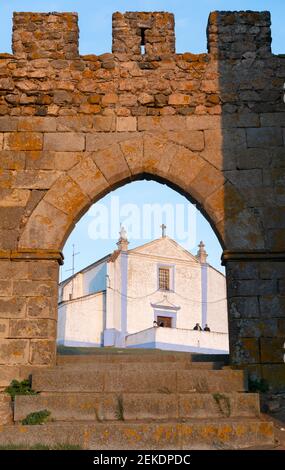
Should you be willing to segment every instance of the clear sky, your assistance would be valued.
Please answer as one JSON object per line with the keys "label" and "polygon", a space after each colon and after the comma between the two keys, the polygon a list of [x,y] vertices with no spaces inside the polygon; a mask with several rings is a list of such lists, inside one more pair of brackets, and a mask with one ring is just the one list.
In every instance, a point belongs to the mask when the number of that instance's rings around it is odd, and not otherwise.
{"label": "clear sky", "polygon": [[[99,54],[111,51],[111,18],[114,11],[167,11],[175,13],[176,29],[176,52],[189,51],[195,53],[206,52],[206,26],[209,13],[215,10],[270,10],[272,19],[272,49],[275,54],[285,53],[285,0],[200,0],[199,2],[191,0],[123,0],[119,2],[114,0],[105,0],[101,2],[94,0],[1,0],[0,7],[1,20],[0,39],[0,52],[11,52],[12,11],[75,11],[79,13],[80,36],[80,54]],[[158,236],[160,222],[159,218],[152,220],[152,231],[144,235],[138,228],[144,226],[143,211],[147,204],[171,205],[174,215],[174,227],[173,238],[196,254],[198,242],[203,238],[209,255],[209,262],[218,269],[222,269],[220,265],[221,247],[210,225],[198,211],[191,209],[187,217],[182,218],[188,211],[188,201],[170,188],[154,182],[134,182],[123,187],[110,194],[95,205],[83,216],[70,236],[64,248],[65,264],[62,269],[62,280],[69,275],[72,262],[72,245],[75,244],[75,250],[81,252],[76,256],[75,268],[78,270],[114,250],[120,222],[129,224],[131,231],[138,230],[131,238],[130,248],[146,242]],[[170,222],[164,216],[163,221],[167,223],[168,234],[172,236]],[[105,223],[98,224],[98,209]],[[119,201],[120,207],[120,216],[114,208]],[[188,241],[182,235],[183,228],[188,234]],[[103,239],[96,239],[99,233]],[[184,206],[184,215],[180,212]]]}

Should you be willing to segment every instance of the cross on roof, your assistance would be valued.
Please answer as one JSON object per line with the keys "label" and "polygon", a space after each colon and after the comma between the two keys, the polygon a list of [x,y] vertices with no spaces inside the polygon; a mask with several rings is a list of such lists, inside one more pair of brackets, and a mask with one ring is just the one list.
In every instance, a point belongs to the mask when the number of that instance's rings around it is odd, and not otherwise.
{"label": "cross on roof", "polygon": [[162,230],[162,236],[163,238],[166,237],[166,228],[167,228],[165,224],[163,224],[160,226]]}

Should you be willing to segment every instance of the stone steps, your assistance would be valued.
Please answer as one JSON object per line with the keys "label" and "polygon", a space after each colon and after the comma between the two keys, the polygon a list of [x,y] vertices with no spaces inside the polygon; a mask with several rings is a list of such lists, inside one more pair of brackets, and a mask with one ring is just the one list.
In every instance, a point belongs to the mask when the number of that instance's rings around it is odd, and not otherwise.
{"label": "stone steps", "polygon": [[55,367],[56,368],[35,371],[32,376],[32,388],[37,391],[42,392],[114,392],[142,393],[151,392],[172,393],[199,392],[203,393],[214,392],[239,392],[247,390],[247,379],[243,371],[235,370],[207,370],[205,371],[197,369],[189,370],[179,370],[157,371],[145,370],[144,367],[138,367],[136,371],[125,372],[124,369],[109,371],[107,367],[105,371],[100,370],[71,368]]}
{"label": "stone steps", "polygon": [[180,352],[172,352],[155,350],[155,351],[144,350],[134,351],[130,354],[127,349],[123,351],[110,353],[104,351],[97,354],[71,355],[57,355],[57,364],[58,366],[71,364],[73,367],[77,364],[85,364],[94,363],[99,364],[112,363],[116,364],[121,363],[125,364],[128,363],[157,363],[161,364],[165,362],[169,362],[178,364],[180,362],[185,362],[194,364],[198,362],[200,367],[204,367],[204,363],[216,363],[221,366],[224,364],[228,363],[228,355],[207,355],[195,354]]}
{"label": "stone steps", "polygon": [[[224,363],[210,357],[200,363],[192,360],[194,356],[187,354],[149,352],[145,354],[107,354],[74,357],[68,356],[68,360],[53,368],[33,368],[32,373],[32,388],[40,393],[36,395],[17,396],[14,405],[14,425],[6,424],[0,427],[0,445],[16,444],[26,447],[38,444],[53,446],[61,444],[70,444],[79,446],[85,449],[105,450],[120,449],[162,450],[205,449],[237,449],[249,447],[272,446],[274,441],[273,424],[260,420],[259,395],[247,393],[247,375],[242,371],[222,367]],[[50,421],[42,425],[21,426],[20,422],[29,414],[44,409],[50,410]]]}
{"label": "stone steps", "polygon": [[150,422],[117,422],[99,423],[93,422],[52,423],[44,425],[25,426],[19,425],[8,425],[0,427],[0,445],[22,445],[29,447],[39,443],[43,445],[53,446],[61,444],[79,445],[82,449],[105,450],[180,450],[203,449],[239,449],[258,446],[272,446],[274,440],[272,423],[250,418],[234,419],[212,419],[189,420],[183,424],[176,421],[169,421],[164,423]]}
{"label": "stone steps", "polygon": [[[160,420],[220,418],[229,417],[233,418],[244,417],[260,417],[258,394],[229,393],[225,394],[192,393],[178,394],[148,393],[124,393],[120,395],[113,393],[43,393],[38,395],[16,397],[14,407],[14,421],[21,421],[29,414],[40,410],[47,409],[51,412],[51,418],[56,421],[112,421],[121,417],[124,421],[147,420]],[[119,414],[120,405],[123,411]]]}
{"label": "stone steps", "polygon": [[176,362],[171,361],[155,362],[150,361],[141,363],[131,362],[103,363],[105,362],[97,363],[98,362],[77,363],[74,364],[70,363],[56,366],[56,370],[72,371],[76,372],[85,370],[87,372],[94,371],[111,371],[138,372],[142,370],[147,371],[153,371],[182,370],[196,369],[201,370],[220,370],[224,367],[223,363],[211,362],[198,363],[183,360]]}

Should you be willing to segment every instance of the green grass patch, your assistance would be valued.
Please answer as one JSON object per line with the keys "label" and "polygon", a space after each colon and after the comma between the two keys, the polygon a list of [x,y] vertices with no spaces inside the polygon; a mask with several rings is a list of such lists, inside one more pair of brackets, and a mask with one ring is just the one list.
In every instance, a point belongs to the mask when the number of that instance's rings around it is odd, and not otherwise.
{"label": "green grass patch", "polygon": [[39,392],[32,390],[31,386],[31,382],[28,378],[22,381],[14,380],[13,379],[9,386],[5,389],[5,392],[9,394],[11,397],[14,402],[14,400],[16,395],[35,395]]}
{"label": "green grass patch", "polygon": [[51,414],[51,412],[45,409],[46,410],[42,410],[38,411],[28,414],[26,418],[21,421],[22,424],[25,425],[36,425],[43,424],[47,421]]}
{"label": "green grass patch", "polygon": [[248,384],[248,388],[249,392],[257,393],[255,392],[261,393],[265,393],[269,391],[269,386],[268,382],[264,379],[253,379],[249,377]]}

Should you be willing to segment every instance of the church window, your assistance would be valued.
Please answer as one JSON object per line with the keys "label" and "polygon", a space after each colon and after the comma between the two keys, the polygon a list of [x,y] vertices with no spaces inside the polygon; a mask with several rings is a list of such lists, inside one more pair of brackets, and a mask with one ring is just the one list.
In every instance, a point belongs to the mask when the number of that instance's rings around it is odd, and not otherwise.
{"label": "church window", "polygon": [[159,268],[159,289],[168,291],[169,289],[170,291],[170,269],[168,268]]}

